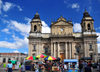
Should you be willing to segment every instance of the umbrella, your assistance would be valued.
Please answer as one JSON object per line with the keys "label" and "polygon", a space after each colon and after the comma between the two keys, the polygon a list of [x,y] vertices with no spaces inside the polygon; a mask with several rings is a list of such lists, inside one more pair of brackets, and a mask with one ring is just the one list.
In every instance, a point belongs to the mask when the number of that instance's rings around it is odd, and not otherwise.
{"label": "umbrella", "polygon": [[41,54],[35,57],[39,58],[46,58],[48,56],[45,54]]}
{"label": "umbrella", "polygon": [[44,59],[45,60],[56,60],[56,58],[51,56],[49,56]]}
{"label": "umbrella", "polygon": [[18,61],[16,60],[8,60],[11,61],[12,64],[14,64]]}
{"label": "umbrella", "polygon": [[30,60],[35,60],[38,59],[34,56],[29,56],[25,59]]}

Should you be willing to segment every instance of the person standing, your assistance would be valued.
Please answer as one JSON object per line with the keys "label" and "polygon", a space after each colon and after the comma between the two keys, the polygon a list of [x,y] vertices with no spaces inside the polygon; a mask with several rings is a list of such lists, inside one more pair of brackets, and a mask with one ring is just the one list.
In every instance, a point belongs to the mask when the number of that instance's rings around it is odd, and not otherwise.
{"label": "person standing", "polygon": [[100,72],[100,62],[99,64],[99,72]]}
{"label": "person standing", "polygon": [[81,61],[79,64],[79,72],[83,72],[83,65]]}
{"label": "person standing", "polygon": [[20,70],[21,72],[25,72],[25,67],[23,63],[21,63],[21,67]]}
{"label": "person standing", "polygon": [[12,71],[13,63],[12,65],[11,61],[9,61],[7,66],[8,72],[12,72]]}
{"label": "person standing", "polygon": [[64,62],[64,72],[68,71],[67,70],[67,66]]}
{"label": "person standing", "polygon": [[87,65],[86,69],[85,67],[85,72],[92,72],[90,65]]}
{"label": "person standing", "polygon": [[36,62],[35,67],[35,72],[39,72],[39,67],[38,62]]}
{"label": "person standing", "polygon": [[35,71],[35,65],[36,64],[32,63],[31,70],[34,71]]}

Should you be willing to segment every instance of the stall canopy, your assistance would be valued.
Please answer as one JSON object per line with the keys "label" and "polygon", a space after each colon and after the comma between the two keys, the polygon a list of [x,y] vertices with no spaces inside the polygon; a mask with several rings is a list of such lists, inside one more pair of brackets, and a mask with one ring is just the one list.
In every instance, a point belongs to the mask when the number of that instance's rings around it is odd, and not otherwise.
{"label": "stall canopy", "polygon": [[64,62],[78,62],[78,59],[64,59]]}
{"label": "stall canopy", "polygon": [[84,57],[79,60],[92,60],[92,58],[90,57]]}

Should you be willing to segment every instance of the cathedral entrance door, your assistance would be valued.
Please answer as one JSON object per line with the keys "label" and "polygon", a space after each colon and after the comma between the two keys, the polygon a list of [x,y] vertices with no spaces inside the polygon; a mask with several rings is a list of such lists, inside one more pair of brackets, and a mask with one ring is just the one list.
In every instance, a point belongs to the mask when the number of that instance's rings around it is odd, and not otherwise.
{"label": "cathedral entrance door", "polygon": [[60,58],[62,62],[65,58],[65,54],[64,53],[60,53]]}

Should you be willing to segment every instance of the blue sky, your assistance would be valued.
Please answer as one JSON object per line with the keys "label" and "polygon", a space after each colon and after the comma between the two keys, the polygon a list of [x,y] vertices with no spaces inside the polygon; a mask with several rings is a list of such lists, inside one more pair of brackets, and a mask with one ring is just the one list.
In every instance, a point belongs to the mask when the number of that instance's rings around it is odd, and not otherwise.
{"label": "blue sky", "polygon": [[73,30],[74,28],[74,32],[79,32],[81,31],[81,27],[80,24],[83,14],[84,10],[87,9],[87,10],[93,18],[95,22],[94,21],[94,26],[96,30],[98,36],[99,36],[97,40],[98,40],[98,48],[100,53],[100,20],[100,0],[0,0],[0,52],[19,52],[28,53],[28,39],[27,39],[30,29],[30,23],[29,23],[34,16],[34,15],[37,11],[40,15],[41,20],[42,20],[43,25],[42,29],[43,28],[42,32],[50,32],[50,28],[49,27],[51,24],[51,22],[56,20],[61,16],[65,17],[68,20],[72,20],[72,21],[74,25]]}

